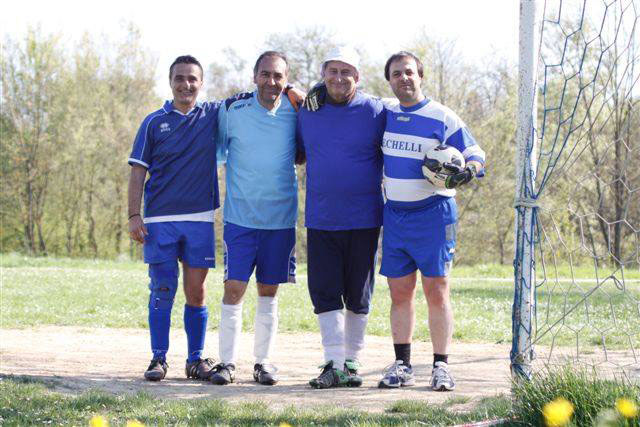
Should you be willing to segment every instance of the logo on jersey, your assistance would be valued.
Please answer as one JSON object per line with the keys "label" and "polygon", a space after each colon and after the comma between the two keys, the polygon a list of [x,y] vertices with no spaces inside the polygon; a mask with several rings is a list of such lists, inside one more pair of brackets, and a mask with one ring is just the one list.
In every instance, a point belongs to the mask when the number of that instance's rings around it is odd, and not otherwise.
{"label": "logo on jersey", "polygon": [[165,122],[160,124],[160,130],[161,132],[165,132],[170,131],[169,123]]}
{"label": "logo on jersey", "polygon": [[397,121],[408,122],[410,121],[410,117],[406,116],[397,116]]}

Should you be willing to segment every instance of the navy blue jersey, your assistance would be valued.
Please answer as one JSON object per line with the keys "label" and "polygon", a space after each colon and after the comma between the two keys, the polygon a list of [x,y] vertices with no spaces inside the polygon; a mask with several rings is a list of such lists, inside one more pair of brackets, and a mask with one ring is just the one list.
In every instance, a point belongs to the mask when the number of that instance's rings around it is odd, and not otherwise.
{"label": "navy blue jersey", "polygon": [[378,227],[382,225],[382,215],[383,199],[381,190],[383,161],[381,147],[386,121],[386,115],[381,101],[358,91],[350,102],[345,105],[326,104],[314,113],[303,108],[299,113],[297,127],[297,140],[300,148],[306,152],[307,166],[305,225],[310,228],[325,230],[346,230]]}
{"label": "navy blue jersey", "polygon": [[213,210],[219,207],[219,200],[216,165],[216,144],[217,122],[219,103],[199,103],[188,113],[184,114],[175,109],[171,101],[167,101],[161,109],[156,111],[145,118],[137,134],[129,160],[129,165],[138,164],[148,169],[149,177],[145,184],[144,199],[144,222],[189,221],[213,221]]}

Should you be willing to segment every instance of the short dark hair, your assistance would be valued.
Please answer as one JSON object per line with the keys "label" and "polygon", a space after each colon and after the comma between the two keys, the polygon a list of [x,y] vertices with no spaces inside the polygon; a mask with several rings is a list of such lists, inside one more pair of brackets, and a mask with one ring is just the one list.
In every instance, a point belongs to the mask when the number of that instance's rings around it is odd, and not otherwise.
{"label": "short dark hair", "polygon": [[203,69],[199,61],[194,57],[190,55],[184,55],[176,58],[170,67],[170,72],[169,77],[171,80],[174,66],[178,64],[193,64],[198,66],[198,67],[201,71],[201,75],[204,79],[204,76]]}
{"label": "short dark hair", "polygon": [[281,52],[277,51],[265,51],[257,59],[253,69],[254,76],[257,75],[260,63],[262,59],[269,56],[274,57],[280,58],[285,62],[286,66],[286,72],[288,75],[289,71],[289,65],[288,60],[285,54]]}
{"label": "short dark hair", "polygon": [[416,64],[419,77],[423,78],[424,67],[422,63],[418,57],[411,53],[407,51],[400,51],[390,56],[385,65],[384,71],[384,75],[387,81],[391,80],[390,79],[390,71],[389,71],[391,63],[402,58],[407,57],[413,58]]}

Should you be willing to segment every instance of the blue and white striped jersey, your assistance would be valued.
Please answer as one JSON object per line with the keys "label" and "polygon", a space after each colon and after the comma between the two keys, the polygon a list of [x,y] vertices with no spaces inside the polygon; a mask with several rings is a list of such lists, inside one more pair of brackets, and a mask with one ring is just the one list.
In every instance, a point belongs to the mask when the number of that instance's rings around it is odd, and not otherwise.
{"label": "blue and white striped jersey", "polygon": [[424,177],[421,168],[426,151],[443,143],[454,147],[462,153],[466,161],[475,160],[484,164],[485,153],[478,145],[462,120],[450,109],[435,101],[427,99],[412,107],[406,108],[400,105],[397,100],[391,101],[384,99],[387,112],[386,126],[382,144],[384,159],[384,189],[387,202],[391,207],[401,209],[414,209],[428,206],[435,199],[429,200],[433,196],[453,197],[457,192],[453,189],[439,189],[430,184]]}

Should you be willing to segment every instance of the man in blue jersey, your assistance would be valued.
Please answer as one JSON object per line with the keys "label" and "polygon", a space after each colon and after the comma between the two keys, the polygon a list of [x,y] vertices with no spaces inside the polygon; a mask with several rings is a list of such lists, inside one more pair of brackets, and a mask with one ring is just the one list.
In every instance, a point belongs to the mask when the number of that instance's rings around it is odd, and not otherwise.
{"label": "man in blue jersey", "polygon": [[[165,103],[163,107],[146,117],[137,134],[129,160],[131,167],[128,196],[129,228],[130,237],[144,246],[144,262],[149,264],[150,292],[148,318],[151,338],[152,360],[144,375],[147,380],[158,381],[164,378],[167,372],[166,354],[168,350],[171,311],[178,286],[178,259],[182,262],[184,292],[186,297],[184,312],[184,322],[188,343],[188,357],[186,363],[187,378],[208,379],[213,371],[214,361],[202,358],[208,313],[205,303],[205,279],[209,268],[214,268],[214,238],[213,229],[214,209],[219,207],[216,165],[216,148],[214,139],[217,129],[218,103],[197,103],[197,97],[202,85],[203,71],[199,62],[192,56],[180,56],[170,67],[170,85],[174,99]],[[140,211],[144,184],[144,216]]]}
{"label": "man in blue jersey", "polygon": [[274,366],[268,363],[278,325],[277,291],[280,283],[295,282],[295,228],[297,213],[297,185],[294,162],[296,151],[295,135],[297,107],[285,96],[289,67],[286,56],[281,52],[268,51],[261,54],[254,65],[254,81],[258,89],[250,93],[242,93],[226,100],[219,110],[219,141],[222,153],[226,158],[226,194],[224,206],[224,240],[225,278],[219,330],[219,347],[221,363],[216,365],[211,383],[223,385],[234,381],[239,339],[242,326],[242,300],[247,288],[247,284],[255,268],[258,294],[255,318],[254,347],[254,380],[261,384],[274,385],[277,381]]}
{"label": "man in blue jersey", "polygon": [[[448,367],[448,354],[453,332],[453,315],[449,298],[449,275],[455,248],[457,213],[455,198],[455,188],[468,182],[478,175],[482,174],[485,156],[465,125],[453,111],[435,101],[426,98],[421,91],[423,68],[421,61],[411,53],[402,51],[389,57],[385,67],[385,76],[400,104],[388,106],[386,125],[382,146],[384,157],[384,184],[385,194],[383,250],[381,274],[387,276],[392,302],[390,317],[396,362],[385,369],[379,388],[393,388],[414,385],[414,378],[410,359],[412,338],[415,322],[415,301],[417,270],[421,273],[422,285],[429,309],[429,326],[434,354],[431,387],[438,391],[454,390],[455,383]],[[424,177],[421,169],[426,151],[441,144],[453,146],[462,153],[466,162],[466,169],[450,164],[444,165],[455,173],[447,179],[445,189],[434,187]]]}
{"label": "man in blue jersey", "polygon": [[385,125],[385,116],[381,102],[357,90],[359,57],[353,48],[343,47],[332,51],[322,65],[322,75],[326,90],[326,101],[315,113],[302,108],[298,117],[298,142],[306,154],[307,168],[305,224],[307,228],[308,266],[308,287],[314,310],[318,317],[324,351],[324,364],[320,375],[309,382],[315,388],[362,385],[362,378],[357,374],[359,354],[364,346],[364,336],[374,282],[375,259],[382,217],[383,200],[381,191],[382,157],[380,146]]}

